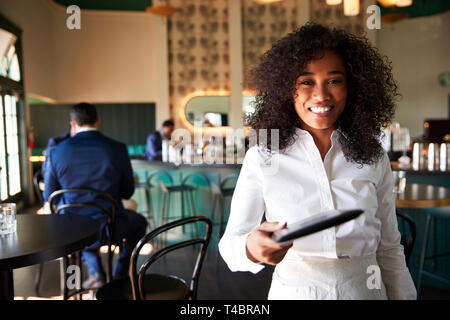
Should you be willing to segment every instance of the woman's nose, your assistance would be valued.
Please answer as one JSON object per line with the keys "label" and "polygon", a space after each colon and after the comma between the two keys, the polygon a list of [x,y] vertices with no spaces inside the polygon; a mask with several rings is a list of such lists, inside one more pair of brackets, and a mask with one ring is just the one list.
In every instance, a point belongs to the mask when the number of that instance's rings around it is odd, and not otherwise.
{"label": "woman's nose", "polygon": [[323,85],[319,84],[315,86],[313,92],[313,98],[317,100],[318,101],[325,101],[330,99],[330,94],[328,90],[326,85]]}

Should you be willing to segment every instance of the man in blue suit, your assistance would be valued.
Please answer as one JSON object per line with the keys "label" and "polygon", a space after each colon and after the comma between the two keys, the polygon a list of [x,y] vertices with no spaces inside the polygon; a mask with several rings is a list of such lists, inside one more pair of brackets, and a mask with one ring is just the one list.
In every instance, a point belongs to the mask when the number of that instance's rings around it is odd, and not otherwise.
{"label": "man in blue suit", "polygon": [[[65,140],[69,139],[72,135],[72,132],[69,132],[64,135],[53,137],[51,137],[48,141],[47,146],[45,150],[44,156],[46,156],[50,148],[54,147]],[[42,176],[46,176],[45,175],[46,162],[45,159],[41,169]]]}
{"label": "man in blue suit", "polygon": [[159,131],[154,132],[149,135],[147,139],[146,152],[146,156],[148,160],[158,161],[162,161],[162,139],[170,139],[172,133],[174,129],[174,122],[171,120],[167,120],[163,122],[162,129]]}
{"label": "man in blue suit", "polygon": [[[134,191],[133,173],[126,146],[101,134],[98,130],[100,121],[94,106],[87,103],[81,103],[74,106],[70,113],[70,123],[73,136],[48,150],[44,180],[45,184],[44,198],[47,202],[49,197],[55,190],[78,188],[90,188],[109,193],[116,201],[118,207],[114,232],[114,242],[119,242],[123,239],[126,239],[118,260],[113,270],[114,279],[128,276],[129,261],[133,250],[138,241],[144,236],[147,224],[145,218],[133,211],[124,208],[120,199],[129,199]],[[83,288],[98,287],[105,283],[105,275],[98,252],[94,249],[106,242],[106,235],[104,231],[103,239],[82,251],[82,260],[88,267],[89,278],[83,284]],[[68,203],[93,202],[105,206],[109,206],[107,201],[93,194],[83,194],[70,193],[62,195],[59,204]],[[107,223],[107,217],[94,209],[77,210],[78,214],[87,215],[99,221],[103,231]]]}

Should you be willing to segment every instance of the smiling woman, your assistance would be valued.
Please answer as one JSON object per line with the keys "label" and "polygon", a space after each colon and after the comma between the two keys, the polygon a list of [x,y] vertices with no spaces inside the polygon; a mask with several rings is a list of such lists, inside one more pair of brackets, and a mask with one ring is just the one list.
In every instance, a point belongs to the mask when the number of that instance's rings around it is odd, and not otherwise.
{"label": "smiling woman", "polygon": [[[368,42],[343,31],[309,23],[279,41],[264,55],[259,66],[252,73],[257,92],[255,112],[249,123],[261,136],[258,143],[247,151],[233,195],[227,228],[219,244],[221,254],[231,270],[258,272],[267,264],[276,265],[268,297],[274,299],[416,299],[416,291],[407,267],[396,221],[392,174],[388,158],[380,143],[381,127],[392,118],[397,89],[392,77],[390,67]],[[348,222],[287,242],[279,243],[273,240],[272,234],[302,220],[328,211],[341,209],[360,209],[365,213]],[[265,134],[272,130],[257,129],[273,129],[278,130],[280,151],[264,143]],[[369,286],[368,270],[381,269],[381,278],[376,289]],[[261,223],[263,214],[266,221]]]}
{"label": "smiling woman", "polygon": [[[251,72],[252,87],[257,93],[255,107],[256,111],[248,124],[256,129],[280,129],[279,135],[280,139],[279,146],[281,151],[293,143],[295,130],[313,119],[330,120],[337,120],[336,127],[343,133],[340,138],[346,158],[358,164],[372,164],[381,158],[383,150],[379,142],[382,128],[390,122],[395,112],[395,99],[399,96],[396,83],[392,76],[390,63],[373,48],[367,40],[337,29],[331,29],[315,24],[309,23],[280,40],[263,56],[260,65]],[[345,106],[344,110],[330,110],[326,117],[319,117],[307,108],[300,113],[299,104],[306,95],[311,95],[308,99],[307,107],[322,107],[337,99],[343,99]],[[317,93],[328,96],[317,99]],[[314,64],[316,70],[310,71]],[[344,95],[344,86],[348,92]]]}

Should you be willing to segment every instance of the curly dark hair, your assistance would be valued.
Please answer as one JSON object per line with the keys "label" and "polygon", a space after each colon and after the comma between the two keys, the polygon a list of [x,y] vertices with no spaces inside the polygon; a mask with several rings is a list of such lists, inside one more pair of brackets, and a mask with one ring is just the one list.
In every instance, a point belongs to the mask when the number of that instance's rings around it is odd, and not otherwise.
{"label": "curly dark hair", "polygon": [[[383,127],[389,124],[395,112],[395,101],[399,96],[397,85],[392,75],[392,67],[387,57],[381,55],[376,48],[372,47],[366,38],[361,38],[336,28],[330,28],[310,22],[276,42],[271,49],[261,57],[259,65],[250,71],[250,80],[251,88],[257,92],[255,102],[255,112],[246,119],[247,123],[256,131],[259,139],[259,129],[267,129],[268,141],[270,141],[270,129],[279,129],[279,149],[283,150],[294,142],[295,129],[301,125],[294,106],[294,95],[296,91],[296,81],[306,66],[308,62],[312,60],[316,53],[331,50],[339,54],[343,59],[347,75],[348,90],[346,104],[343,112],[337,122],[337,127],[341,133],[339,139],[347,160],[361,165],[376,163],[384,153],[380,141]],[[271,149],[269,144],[264,145],[267,149]]]}

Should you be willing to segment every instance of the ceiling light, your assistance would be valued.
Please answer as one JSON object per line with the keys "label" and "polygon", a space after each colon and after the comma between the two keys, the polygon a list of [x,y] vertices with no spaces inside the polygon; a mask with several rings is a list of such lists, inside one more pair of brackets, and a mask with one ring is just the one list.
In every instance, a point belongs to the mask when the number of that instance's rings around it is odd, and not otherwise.
{"label": "ceiling light", "polygon": [[157,1],[152,1],[153,5],[149,6],[146,8],[146,12],[156,15],[160,16],[167,17],[173,14],[178,11],[178,10],[179,9],[169,5],[167,0],[163,1],[158,1],[163,4],[154,4]]}
{"label": "ceiling light", "polygon": [[412,4],[412,0],[397,0],[396,5],[399,7],[403,7],[410,6]]}
{"label": "ceiling light", "polygon": [[253,1],[259,4],[268,4],[282,1],[284,0],[255,0]]}
{"label": "ceiling light", "polygon": [[398,0],[378,0],[378,1],[382,6],[386,7],[395,6]]}
{"label": "ceiling light", "polygon": [[347,16],[355,16],[359,14],[359,9],[360,11],[359,4],[359,0],[344,0],[344,15]]}
{"label": "ceiling light", "polygon": [[342,0],[326,0],[326,4],[329,5],[338,5],[342,3]]}

